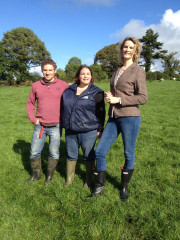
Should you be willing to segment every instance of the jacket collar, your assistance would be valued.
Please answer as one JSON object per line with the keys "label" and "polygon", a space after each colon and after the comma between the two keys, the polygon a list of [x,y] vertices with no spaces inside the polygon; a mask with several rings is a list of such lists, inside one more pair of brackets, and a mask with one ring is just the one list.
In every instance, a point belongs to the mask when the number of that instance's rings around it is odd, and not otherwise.
{"label": "jacket collar", "polygon": [[[40,81],[42,85],[46,85],[47,84],[44,80],[44,79],[43,77]],[[53,84],[57,82],[57,78],[58,77],[54,76],[54,81],[50,83]]]}
{"label": "jacket collar", "polygon": [[[124,72],[119,78],[117,81],[116,86],[117,84],[117,83],[125,78],[129,73],[129,72],[133,70],[137,65],[136,63],[132,63]],[[116,71],[116,73],[115,73],[113,82],[115,83],[115,79],[119,71],[118,72],[119,69],[119,67]]]}
{"label": "jacket collar", "polygon": [[[77,87],[78,85],[79,84],[75,83],[71,85],[70,84],[69,88],[76,92],[77,91]],[[86,92],[88,89],[88,91],[94,87],[94,84],[91,82],[88,87],[84,92]]]}

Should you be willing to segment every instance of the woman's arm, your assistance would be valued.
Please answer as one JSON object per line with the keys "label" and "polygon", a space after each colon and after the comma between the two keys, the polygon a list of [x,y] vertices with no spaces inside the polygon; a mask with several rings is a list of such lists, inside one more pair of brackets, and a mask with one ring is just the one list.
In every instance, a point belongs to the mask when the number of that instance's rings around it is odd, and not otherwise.
{"label": "woman's arm", "polygon": [[94,98],[96,102],[96,117],[97,117],[99,121],[99,125],[98,130],[97,137],[100,137],[104,127],[105,117],[105,108],[104,97],[104,93],[102,92],[100,92],[96,94]]}
{"label": "woman's arm", "polygon": [[147,100],[147,93],[146,80],[146,76],[145,72],[143,68],[139,67],[139,68],[136,73],[135,83],[134,88],[134,94],[128,95],[123,94],[121,97],[121,103],[123,107],[126,106],[131,106],[136,105],[145,104]]}

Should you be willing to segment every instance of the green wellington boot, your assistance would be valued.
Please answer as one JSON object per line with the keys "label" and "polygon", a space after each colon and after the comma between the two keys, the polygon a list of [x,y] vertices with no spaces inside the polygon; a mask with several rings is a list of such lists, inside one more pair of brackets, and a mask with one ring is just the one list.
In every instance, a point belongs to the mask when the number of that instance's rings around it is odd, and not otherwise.
{"label": "green wellington boot", "polygon": [[41,179],[41,158],[33,158],[35,159],[30,159],[32,173],[30,178],[25,181],[26,182],[33,181]]}
{"label": "green wellington boot", "polygon": [[58,159],[56,159],[48,158],[47,169],[47,174],[45,184],[47,184],[51,182],[52,181],[55,170],[58,163]]}
{"label": "green wellington boot", "polygon": [[77,161],[72,161],[68,159],[67,158],[66,167],[66,171],[67,175],[65,185],[64,183],[64,187],[68,187],[69,186],[73,183],[75,174],[76,165]]}

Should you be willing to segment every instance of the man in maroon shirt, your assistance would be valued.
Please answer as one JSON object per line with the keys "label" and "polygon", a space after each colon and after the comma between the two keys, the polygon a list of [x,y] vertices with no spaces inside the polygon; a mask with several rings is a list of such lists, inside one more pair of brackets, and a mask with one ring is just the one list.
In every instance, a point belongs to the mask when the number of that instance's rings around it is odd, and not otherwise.
{"label": "man in maroon shirt", "polygon": [[[32,139],[31,143],[30,160],[31,164],[32,174],[30,178],[25,181],[27,182],[41,179],[41,153],[47,136],[49,136],[49,154],[47,168],[47,174],[45,183],[49,183],[52,179],[55,170],[59,159],[59,152],[61,132],[60,122],[61,108],[61,98],[64,91],[68,86],[66,82],[59,80],[55,75],[57,67],[56,63],[51,59],[46,59],[42,61],[41,68],[44,77],[39,81],[33,83],[28,100],[26,106],[28,115],[30,122],[34,124],[34,130]],[[35,113],[35,108],[36,110],[36,116]],[[37,108],[35,107],[37,103]]]}

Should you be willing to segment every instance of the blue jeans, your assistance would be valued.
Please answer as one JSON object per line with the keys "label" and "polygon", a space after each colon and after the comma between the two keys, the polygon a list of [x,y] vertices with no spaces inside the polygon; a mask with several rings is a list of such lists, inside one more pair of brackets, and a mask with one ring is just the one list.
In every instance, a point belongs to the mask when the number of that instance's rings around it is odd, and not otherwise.
{"label": "blue jeans", "polygon": [[95,156],[94,147],[96,141],[97,135],[97,130],[93,130],[88,132],[81,132],[81,133],[69,130],[67,130],[65,131],[66,143],[66,148],[67,158],[70,160],[74,161],[78,159],[79,146],[80,147],[81,147],[83,152],[83,156],[84,160],[90,161],[94,161],[95,160]]}
{"label": "blue jeans", "polygon": [[39,125],[35,125],[32,139],[31,144],[30,158],[32,159],[41,157],[41,153],[44,146],[45,141],[47,136],[49,136],[49,157],[53,159],[59,159],[60,138],[61,136],[60,124],[59,123],[57,126],[51,127],[44,127],[42,136],[40,139],[41,124],[37,124]]}
{"label": "blue jeans", "polygon": [[140,127],[141,119],[139,116],[137,117],[129,117],[109,118],[109,119],[106,125],[101,138],[99,142],[95,152],[97,164],[97,170],[100,171],[105,171],[106,169],[106,156],[110,148],[121,132],[124,146],[124,150],[125,160],[124,169],[129,170],[134,168],[135,158],[135,146],[138,133]]}

